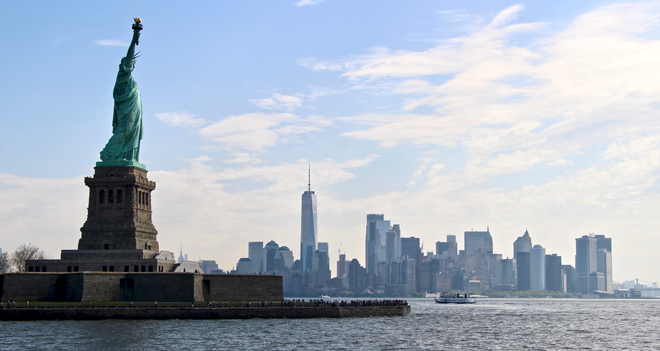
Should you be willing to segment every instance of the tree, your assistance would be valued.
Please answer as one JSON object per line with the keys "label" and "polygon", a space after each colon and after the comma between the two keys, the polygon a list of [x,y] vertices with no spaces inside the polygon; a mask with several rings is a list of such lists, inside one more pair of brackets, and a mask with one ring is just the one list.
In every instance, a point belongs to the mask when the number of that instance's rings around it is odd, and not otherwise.
{"label": "tree", "polygon": [[0,273],[5,273],[9,272],[11,268],[11,264],[10,260],[9,253],[5,252],[4,251],[0,257]]}
{"label": "tree", "polygon": [[25,264],[26,260],[33,260],[44,259],[48,258],[44,251],[40,249],[36,246],[30,243],[28,244],[23,244],[19,245],[17,249],[11,254],[10,259],[11,266],[17,271],[22,272],[26,271],[26,266]]}

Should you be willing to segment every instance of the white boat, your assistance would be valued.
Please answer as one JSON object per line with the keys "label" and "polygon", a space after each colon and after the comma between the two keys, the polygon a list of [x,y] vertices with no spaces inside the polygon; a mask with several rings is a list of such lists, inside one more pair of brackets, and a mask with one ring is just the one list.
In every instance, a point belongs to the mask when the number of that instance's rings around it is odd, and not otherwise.
{"label": "white boat", "polygon": [[330,300],[331,298],[330,296],[326,295],[321,295],[320,298],[322,300]]}
{"label": "white boat", "polygon": [[476,303],[476,298],[469,297],[467,293],[462,294],[458,293],[442,293],[439,298],[435,298],[435,302],[443,304],[445,303],[466,304],[471,304]]}
{"label": "white boat", "polygon": [[440,294],[438,293],[431,293],[425,292],[425,293],[424,297],[427,298],[436,298],[440,297]]}

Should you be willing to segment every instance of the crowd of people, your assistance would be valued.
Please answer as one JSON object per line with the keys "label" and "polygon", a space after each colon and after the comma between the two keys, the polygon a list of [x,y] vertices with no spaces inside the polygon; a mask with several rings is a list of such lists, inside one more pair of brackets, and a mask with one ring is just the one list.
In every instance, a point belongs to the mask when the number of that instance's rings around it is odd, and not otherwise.
{"label": "crowd of people", "polygon": [[[333,300],[333,301],[326,299],[310,299],[309,303],[305,303],[305,301],[300,299],[286,299],[280,301],[280,307],[292,308],[297,306],[300,307],[341,307],[376,306],[404,306],[408,304],[406,300],[350,300]],[[255,307],[259,308],[264,307],[273,307],[273,301],[259,301],[254,304],[251,302],[246,302],[244,307]],[[6,307],[11,308],[15,308],[16,304],[15,301],[7,301]],[[216,304],[211,302],[207,302],[207,307],[221,307],[220,301]],[[5,304],[0,301],[0,308],[5,308]],[[31,307],[30,303],[28,300],[25,307]],[[154,301],[154,307],[158,308],[158,303]],[[133,308],[133,302],[131,301],[129,307]],[[195,303],[191,302],[191,307],[195,307]],[[92,306],[90,301],[89,307]]]}
{"label": "crowd of people", "polygon": [[408,305],[407,300],[379,300],[364,300],[342,301],[340,302],[339,306],[343,307],[350,306],[403,306]]}
{"label": "crowd of people", "polygon": [[[311,306],[320,307],[345,307],[352,306],[350,307],[367,306],[404,306],[408,304],[406,300],[377,300],[379,299],[371,300],[336,300],[332,301],[327,299],[310,299]],[[297,299],[299,300],[282,300],[279,307],[295,307],[296,302],[298,302],[300,306],[304,300]],[[309,306],[308,304],[303,306]],[[272,303],[270,305],[272,308]]]}

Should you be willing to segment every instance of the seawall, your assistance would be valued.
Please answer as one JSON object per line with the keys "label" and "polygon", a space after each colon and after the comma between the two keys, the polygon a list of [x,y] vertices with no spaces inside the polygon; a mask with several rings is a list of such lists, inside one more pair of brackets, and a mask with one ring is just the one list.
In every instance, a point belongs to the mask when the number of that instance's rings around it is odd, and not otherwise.
{"label": "seawall", "polygon": [[298,318],[339,318],[362,317],[403,316],[410,314],[410,305],[403,306],[358,306],[336,307],[254,307],[250,308],[244,307],[162,307],[157,308],[135,307],[131,308],[127,307],[80,307],[12,308],[0,309],[0,320],[26,321],[31,320],[91,320],[114,319],[245,319],[258,318],[269,319]]}

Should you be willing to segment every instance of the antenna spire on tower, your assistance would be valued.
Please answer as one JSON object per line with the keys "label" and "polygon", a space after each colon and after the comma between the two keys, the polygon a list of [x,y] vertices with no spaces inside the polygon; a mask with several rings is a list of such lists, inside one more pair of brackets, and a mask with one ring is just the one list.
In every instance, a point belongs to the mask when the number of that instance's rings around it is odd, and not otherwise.
{"label": "antenna spire on tower", "polygon": [[311,191],[311,165],[308,164],[308,191],[312,192]]}

